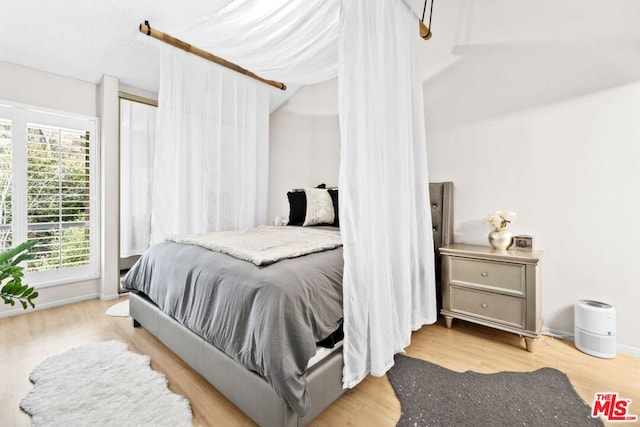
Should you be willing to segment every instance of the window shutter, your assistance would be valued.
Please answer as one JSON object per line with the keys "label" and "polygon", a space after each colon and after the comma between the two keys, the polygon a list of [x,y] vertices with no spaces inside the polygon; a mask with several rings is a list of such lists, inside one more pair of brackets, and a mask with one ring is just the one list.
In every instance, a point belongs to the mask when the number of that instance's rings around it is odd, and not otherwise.
{"label": "window shutter", "polygon": [[31,252],[36,257],[27,264],[29,271],[42,271],[87,265],[91,263],[91,192],[90,149],[91,135],[89,131],[82,129],[68,129],[27,122],[27,224],[28,240],[38,240]]}
{"label": "window shutter", "polygon": [[0,251],[4,251],[12,247],[12,197],[13,193],[12,176],[12,124],[11,120],[5,119],[0,119]]}

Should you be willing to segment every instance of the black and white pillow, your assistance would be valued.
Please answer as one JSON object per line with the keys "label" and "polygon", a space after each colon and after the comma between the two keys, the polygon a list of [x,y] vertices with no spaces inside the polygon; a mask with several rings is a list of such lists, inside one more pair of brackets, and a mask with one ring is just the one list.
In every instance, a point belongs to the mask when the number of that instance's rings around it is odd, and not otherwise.
{"label": "black and white pillow", "polygon": [[303,226],[317,225],[324,224],[332,225],[335,219],[335,215],[332,198],[326,189],[320,188],[305,188],[304,191],[306,198],[306,213]]}
{"label": "black and white pillow", "polygon": [[296,189],[287,193],[290,207],[289,220],[288,224],[301,226],[322,225],[328,225],[339,226],[338,213],[338,196],[337,189],[326,189],[326,184],[321,184],[314,188],[310,188]]}

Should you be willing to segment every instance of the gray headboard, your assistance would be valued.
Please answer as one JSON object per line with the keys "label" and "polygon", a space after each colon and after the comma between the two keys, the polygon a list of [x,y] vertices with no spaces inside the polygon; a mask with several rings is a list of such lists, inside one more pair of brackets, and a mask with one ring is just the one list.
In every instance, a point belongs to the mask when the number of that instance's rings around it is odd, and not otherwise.
{"label": "gray headboard", "polygon": [[432,222],[434,246],[435,258],[434,256],[435,266],[436,290],[437,313],[439,313],[442,306],[441,287],[441,260],[439,248],[453,243],[453,182],[444,182],[440,183],[429,183]]}
{"label": "gray headboard", "polygon": [[440,183],[430,183],[429,187],[434,246],[437,256],[439,248],[453,243],[453,182],[442,182]]}

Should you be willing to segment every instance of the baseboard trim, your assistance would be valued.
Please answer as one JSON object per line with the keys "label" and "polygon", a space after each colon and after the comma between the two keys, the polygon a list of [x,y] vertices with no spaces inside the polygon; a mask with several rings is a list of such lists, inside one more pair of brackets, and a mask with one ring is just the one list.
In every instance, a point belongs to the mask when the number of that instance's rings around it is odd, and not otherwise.
{"label": "baseboard trim", "polygon": [[101,301],[110,301],[118,299],[120,296],[119,292],[115,294],[103,296],[102,294],[100,297]]}
{"label": "baseboard trim", "polygon": [[[574,341],[574,334],[569,332],[543,327],[541,332],[542,334],[554,337],[554,338],[563,339]],[[621,344],[617,344],[617,351],[622,353],[637,357],[640,357],[640,348],[635,347]]]}
{"label": "baseboard trim", "polygon": [[45,303],[37,304],[37,300],[35,300],[36,304],[35,309],[31,309],[25,310],[18,308],[11,310],[0,312],[0,318],[4,318],[27,313],[56,307],[75,303],[92,299],[98,298],[100,294],[96,293],[92,293],[94,294],[89,294]]}
{"label": "baseboard trim", "polygon": [[544,335],[552,336],[552,337],[560,339],[564,339],[572,341],[574,341],[574,335],[575,334],[564,331],[543,327],[541,333]]}
{"label": "baseboard trim", "polygon": [[617,346],[617,350],[622,353],[628,354],[636,357],[640,357],[640,348],[625,345],[619,344]]}

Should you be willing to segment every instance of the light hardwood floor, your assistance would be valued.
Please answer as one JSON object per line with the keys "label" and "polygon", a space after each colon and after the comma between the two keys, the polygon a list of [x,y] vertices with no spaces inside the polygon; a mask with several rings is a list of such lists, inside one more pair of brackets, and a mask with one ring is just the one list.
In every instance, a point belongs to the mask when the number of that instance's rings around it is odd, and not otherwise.
{"label": "light hardwood floor", "polygon": [[[104,302],[93,300],[67,306],[44,310],[0,320],[0,426],[28,426],[30,419],[19,408],[19,401],[32,388],[27,376],[35,366],[47,357],[86,343],[116,339],[126,342],[132,351],[150,355],[153,368],[167,375],[171,390],[187,397],[191,402],[196,426],[243,426],[254,424],[211,386],[143,328],[133,328],[130,318],[107,317],[104,311],[118,301]],[[623,397],[632,399],[631,413],[640,415],[640,359],[619,353],[615,359],[601,359],[589,356],[575,349],[572,342],[543,337],[539,342],[535,353],[525,352],[523,340],[514,335],[454,320],[453,329],[446,329],[443,323],[427,326],[414,333],[407,355],[424,359],[456,371],[472,370],[484,373],[500,371],[530,371],[546,366],[556,368],[566,373],[582,398],[590,405],[596,392],[615,391]],[[380,378],[369,377],[355,388],[349,391],[316,419],[312,426],[394,426],[400,416],[400,406],[386,377]]]}

